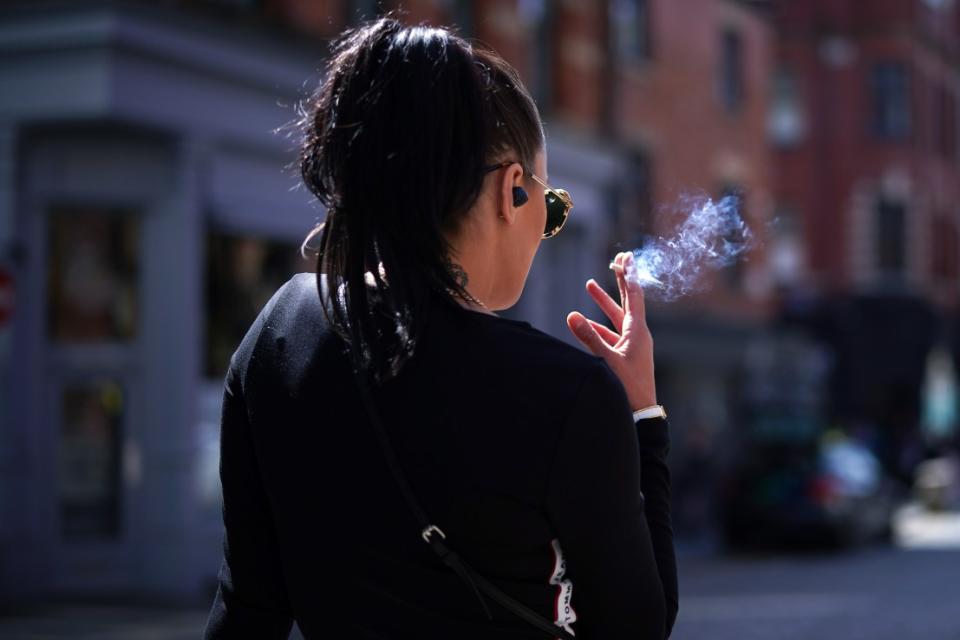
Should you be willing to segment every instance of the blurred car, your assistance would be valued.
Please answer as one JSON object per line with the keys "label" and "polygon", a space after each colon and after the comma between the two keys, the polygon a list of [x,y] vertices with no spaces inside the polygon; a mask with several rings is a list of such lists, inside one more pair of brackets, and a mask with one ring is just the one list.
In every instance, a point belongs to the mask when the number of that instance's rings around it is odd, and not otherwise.
{"label": "blurred car", "polygon": [[810,544],[836,546],[847,546],[890,536],[892,516],[899,499],[895,484],[885,476],[879,460],[866,446],[842,436],[833,435],[805,442],[754,443],[742,456],[726,478],[721,491],[720,518],[726,543],[733,548],[788,544]]}

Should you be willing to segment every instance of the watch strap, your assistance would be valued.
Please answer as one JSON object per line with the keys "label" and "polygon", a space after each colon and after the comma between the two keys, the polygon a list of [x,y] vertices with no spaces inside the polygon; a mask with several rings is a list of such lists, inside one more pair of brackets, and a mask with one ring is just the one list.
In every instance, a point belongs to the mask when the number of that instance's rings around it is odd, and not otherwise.
{"label": "watch strap", "polygon": [[633,412],[634,423],[642,419],[655,418],[666,418],[667,414],[663,406],[658,404],[643,408]]}

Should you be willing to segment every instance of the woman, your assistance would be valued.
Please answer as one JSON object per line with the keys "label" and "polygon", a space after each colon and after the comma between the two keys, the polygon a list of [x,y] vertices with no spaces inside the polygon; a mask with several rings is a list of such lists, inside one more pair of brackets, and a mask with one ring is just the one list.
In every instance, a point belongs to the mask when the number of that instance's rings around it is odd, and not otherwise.
{"label": "woman", "polygon": [[[630,257],[615,260],[622,307],[591,280],[586,288],[612,322],[613,330],[573,312],[568,326],[594,355],[572,348],[524,323],[495,315],[517,301],[540,241],[559,231],[571,207],[566,193],[549,189],[543,129],[536,107],[512,68],[500,58],[441,29],[407,27],[388,17],[347,32],[334,47],[326,78],[304,118],[303,180],[329,211],[317,234],[317,275],[296,275],[271,298],[233,356],[225,385],[221,438],[225,541],[218,588],[205,638],[286,638],[295,619],[306,638],[548,638],[524,619],[471,589],[471,582],[432,552],[441,539],[490,584],[558,627],[558,636],[583,638],[667,638],[677,612],[676,574],[669,515],[668,430],[665,417],[634,419],[630,412],[656,405],[651,337],[645,325],[643,291],[624,276]],[[436,528],[426,531],[398,483],[400,474]],[[391,468],[376,425],[386,432],[400,471]]]}

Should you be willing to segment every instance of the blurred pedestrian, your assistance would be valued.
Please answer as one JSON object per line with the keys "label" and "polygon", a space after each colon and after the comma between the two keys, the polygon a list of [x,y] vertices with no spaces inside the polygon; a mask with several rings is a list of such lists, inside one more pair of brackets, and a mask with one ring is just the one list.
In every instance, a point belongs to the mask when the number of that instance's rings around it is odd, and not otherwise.
{"label": "blurred pedestrian", "polygon": [[616,257],[620,304],[591,280],[586,287],[613,324],[611,329],[574,311],[567,319],[571,329],[595,355],[582,352],[517,321],[494,314],[516,303],[541,240],[559,233],[573,205],[567,192],[549,187],[543,127],[536,107],[514,70],[500,57],[443,29],[404,26],[390,16],[349,30],[334,46],[324,82],[304,113],[303,181],[327,208],[326,220],[304,244],[317,250],[317,273],[292,277],[268,302],[234,354],[226,379],[221,426],[224,556],[205,638],[286,638],[295,619],[305,637],[384,638],[665,638],[677,614],[677,582],[669,512],[668,425],[654,389],[652,339],[645,323],[643,291],[622,275],[630,256]]}

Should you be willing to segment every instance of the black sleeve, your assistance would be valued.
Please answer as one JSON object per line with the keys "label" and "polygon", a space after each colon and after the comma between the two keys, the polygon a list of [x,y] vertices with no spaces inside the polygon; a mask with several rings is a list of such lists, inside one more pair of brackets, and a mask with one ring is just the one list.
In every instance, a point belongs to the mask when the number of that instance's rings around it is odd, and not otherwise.
{"label": "black sleeve", "polygon": [[[673,570],[672,540],[664,538],[664,529],[652,527],[645,510],[645,497],[640,488],[645,478],[649,479],[649,502],[662,508],[666,498],[655,494],[664,488],[665,477],[658,472],[643,474],[641,444],[622,385],[606,365],[598,361],[596,367],[587,375],[563,429],[548,483],[545,507],[556,532],[573,587],[570,603],[576,615],[575,636],[584,639],[659,639],[667,637],[669,614],[666,591],[677,582],[669,577]],[[664,565],[667,580],[662,579],[660,565]]]}
{"label": "black sleeve", "polygon": [[287,639],[293,623],[293,615],[288,600],[282,573],[278,541],[271,517],[267,497],[261,482],[243,396],[233,360],[226,378],[221,418],[220,455],[220,475],[223,493],[224,554],[218,577],[219,584],[203,636],[204,640],[218,640],[240,638]]}
{"label": "black sleeve", "polygon": [[669,449],[669,423],[663,417],[639,420],[636,425],[641,457],[641,488],[645,501],[645,512],[650,532],[659,575],[663,587],[667,611],[666,626],[666,636],[670,636],[678,611],[678,581],[670,511],[670,475],[666,460]]}

